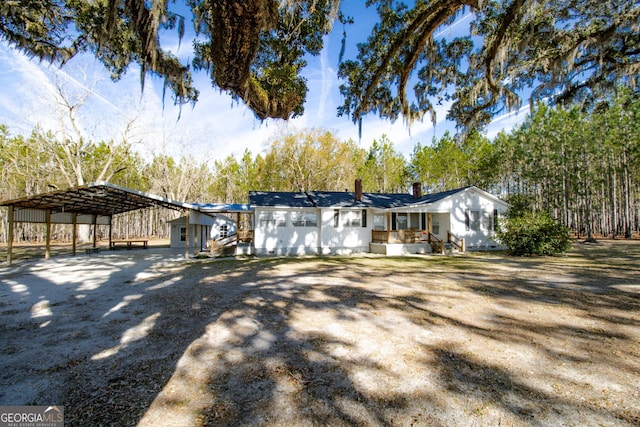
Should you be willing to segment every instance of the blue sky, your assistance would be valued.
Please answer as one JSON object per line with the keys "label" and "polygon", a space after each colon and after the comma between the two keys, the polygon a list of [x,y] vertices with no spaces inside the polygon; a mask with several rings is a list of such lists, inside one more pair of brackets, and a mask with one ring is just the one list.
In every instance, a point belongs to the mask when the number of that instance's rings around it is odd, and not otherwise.
{"label": "blue sky", "polygon": [[[408,157],[417,143],[425,145],[448,130],[453,131],[453,124],[445,121],[446,105],[437,111],[437,123],[435,129],[429,120],[413,124],[409,130],[401,119],[394,123],[369,115],[363,120],[362,137],[358,137],[358,127],[347,117],[337,117],[336,108],[342,103],[337,72],[343,26],[336,22],[333,33],[326,38],[324,49],[319,56],[310,58],[305,74],[309,89],[304,115],[286,122],[279,120],[260,121],[242,104],[233,102],[230,96],[211,86],[208,75],[204,72],[194,74],[194,83],[201,93],[196,107],[183,106],[181,111],[174,105],[169,97],[162,103],[162,81],[148,76],[141,94],[139,69],[135,65],[117,84],[111,81],[106,70],[91,55],[79,55],[62,68],[32,60],[0,41],[0,85],[3,89],[0,99],[0,123],[7,125],[12,134],[28,133],[37,125],[61,135],[63,128],[69,129],[69,123],[61,119],[56,92],[56,81],[62,86],[69,97],[76,100],[89,94],[78,114],[82,135],[93,140],[120,140],[125,136],[144,157],[158,154],[189,155],[203,161],[211,161],[231,155],[240,155],[248,148],[254,155],[263,152],[270,138],[286,129],[322,128],[331,131],[342,139],[351,139],[365,148],[385,133],[395,145],[396,149]],[[356,24],[347,27],[347,50],[344,58],[355,58],[357,42],[364,41],[376,19],[375,10],[364,8],[363,3],[347,0],[342,3],[346,13],[354,17]],[[172,33],[162,37],[163,46],[184,60],[193,56],[188,32],[179,48],[177,37]],[[518,114],[512,113],[496,118],[485,134],[491,138],[500,130],[523,120],[529,107],[525,105]],[[465,15],[438,35],[445,37],[468,29],[471,15]],[[128,122],[133,124],[126,132]]]}

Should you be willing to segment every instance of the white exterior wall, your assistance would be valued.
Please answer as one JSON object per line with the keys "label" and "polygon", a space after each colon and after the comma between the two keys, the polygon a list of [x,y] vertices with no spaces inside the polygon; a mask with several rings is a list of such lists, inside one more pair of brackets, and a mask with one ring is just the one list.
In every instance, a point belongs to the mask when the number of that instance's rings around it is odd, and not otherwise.
{"label": "white exterior wall", "polygon": [[[371,212],[367,212],[367,227],[354,227],[334,226],[334,209],[300,208],[255,208],[254,246],[256,255],[307,255],[330,254],[345,254],[361,252],[368,252],[371,239],[371,225],[373,218]],[[317,226],[294,226],[292,220],[292,212],[316,212]],[[285,224],[281,226],[266,224],[261,220],[272,214],[285,216]]]}
{"label": "white exterior wall", "polygon": [[[431,222],[432,228],[431,232],[442,240],[446,241],[447,237],[447,231],[451,229],[451,216],[449,212],[445,212],[441,213],[431,213]],[[434,226],[437,224],[437,227]]]}
{"label": "white exterior wall", "polygon": [[[324,208],[322,214],[321,254],[345,254],[369,252],[369,244],[371,241],[371,232],[373,225],[373,215],[371,211],[367,210],[366,227],[345,226],[339,221],[338,227],[335,227],[335,222],[334,217],[335,213],[335,209],[331,208]],[[344,209],[344,211],[350,210],[359,211],[363,209]],[[343,209],[338,210],[343,212]]]}
{"label": "white exterior wall", "polygon": [[[189,246],[193,248],[195,238],[197,237],[197,243],[199,249],[205,249],[207,237],[202,235],[206,234],[210,227],[205,225],[190,224],[189,235],[191,240]],[[184,221],[181,223],[172,222],[171,226],[171,230],[170,248],[185,248],[187,242],[181,240],[181,229],[184,229],[186,225]],[[195,234],[197,229],[197,236]]]}
{"label": "white exterior wall", "polygon": [[[294,255],[319,254],[320,213],[319,209],[268,208],[255,208],[254,245],[256,255]],[[291,212],[314,212],[318,221],[318,225],[314,226],[293,226]],[[265,216],[262,215],[280,215],[284,216],[284,225],[278,226],[271,224],[264,224]]]}

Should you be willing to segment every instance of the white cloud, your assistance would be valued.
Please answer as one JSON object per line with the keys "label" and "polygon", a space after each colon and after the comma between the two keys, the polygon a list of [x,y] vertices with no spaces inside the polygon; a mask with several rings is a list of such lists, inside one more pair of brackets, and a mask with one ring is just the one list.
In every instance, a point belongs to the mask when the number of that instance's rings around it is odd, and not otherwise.
{"label": "white cloud", "polygon": [[493,120],[486,130],[486,138],[492,139],[502,131],[508,132],[516,126],[525,121],[529,114],[530,108],[530,104],[526,104],[518,109],[517,111],[507,113],[497,117]]}
{"label": "white cloud", "polygon": [[6,95],[0,98],[0,117],[12,133],[29,133],[37,125],[59,132],[58,110],[55,105],[55,75],[59,75],[69,92],[92,92],[85,104],[79,111],[79,120],[82,124],[88,137],[95,140],[121,140],[126,123],[135,118],[134,130],[129,136],[143,154],[164,153],[175,155],[189,155],[201,159],[216,157],[221,158],[231,154],[240,155],[246,147],[255,153],[262,151],[262,143],[278,128],[268,122],[262,123],[242,104],[234,103],[229,96],[212,88],[205,73],[196,75],[196,83],[201,91],[200,101],[192,108],[189,104],[180,108],[174,105],[168,92],[163,105],[162,96],[162,80],[148,76],[145,80],[145,88],[142,92],[139,75],[135,66],[119,81],[114,83],[109,79],[107,71],[90,56],[78,56],[62,69],[32,60],[2,43],[0,47],[0,82]]}

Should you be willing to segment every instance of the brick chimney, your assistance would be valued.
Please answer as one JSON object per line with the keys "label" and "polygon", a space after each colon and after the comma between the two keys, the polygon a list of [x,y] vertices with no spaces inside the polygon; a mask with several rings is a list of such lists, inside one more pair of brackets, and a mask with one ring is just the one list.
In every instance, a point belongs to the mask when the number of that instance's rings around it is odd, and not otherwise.
{"label": "brick chimney", "polygon": [[358,178],[358,179],[355,180],[355,197],[356,201],[362,201],[362,180]]}
{"label": "brick chimney", "polygon": [[421,182],[414,182],[413,185],[413,197],[416,198],[420,198],[422,197],[422,193]]}

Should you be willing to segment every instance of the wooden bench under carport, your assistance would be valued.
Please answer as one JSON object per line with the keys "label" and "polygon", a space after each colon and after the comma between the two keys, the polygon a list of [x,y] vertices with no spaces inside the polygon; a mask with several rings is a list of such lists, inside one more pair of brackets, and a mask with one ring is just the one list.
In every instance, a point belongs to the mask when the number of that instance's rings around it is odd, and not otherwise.
{"label": "wooden bench under carport", "polygon": [[110,249],[116,249],[117,246],[121,244],[126,246],[127,250],[128,250],[132,249],[134,243],[137,244],[141,244],[144,249],[147,249],[148,245],[148,240],[144,239],[128,239],[126,240],[112,240],[110,243]]}

